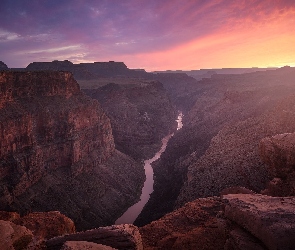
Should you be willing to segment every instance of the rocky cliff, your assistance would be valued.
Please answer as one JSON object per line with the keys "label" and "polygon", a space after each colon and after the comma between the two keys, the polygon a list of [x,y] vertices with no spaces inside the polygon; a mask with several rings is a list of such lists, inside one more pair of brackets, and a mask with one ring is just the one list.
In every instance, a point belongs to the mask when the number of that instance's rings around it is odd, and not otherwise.
{"label": "rocky cliff", "polygon": [[284,68],[273,71],[260,72],[238,75],[215,75],[210,79],[204,79],[198,83],[203,85],[194,106],[184,118],[184,127],[176,133],[169,142],[166,150],[160,160],[153,165],[156,176],[156,181],[154,191],[149,202],[136,222],[137,226],[148,222],[147,218],[154,220],[182,205],[199,197],[207,197],[216,195],[225,188],[233,186],[243,186],[258,192],[264,189],[269,181],[273,177],[266,164],[260,159],[258,147],[260,140],[265,137],[282,133],[289,133],[295,130],[294,116],[292,115],[295,110],[294,99],[295,86],[294,84],[295,72],[293,68]]}
{"label": "rocky cliff", "polygon": [[220,198],[218,197],[201,198],[185,204],[184,206],[166,215],[160,219],[140,228],[144,249],[150,250],[173,249],[196,249],[213,250],[220,249],[230,250],[234,249],[245,250],[253,249],[258,250],[287,249],[294,249],[295,243],[295,219],[294,214],[295,208],[294,201],[294,197],[287,197],[281,198],[255,194],[228,194]]}
{"label": "rocky cliff", "polygon": [[268,166],[273,178],[268,184],[266,188],[262,193],[273,196],[295,196],[295,158],[294,160],[295,152],[295,133],[283,133],[285,134],[280,134],[270,137],[265,138],[260,141],[259,148],[259,152],[262,159]]}
{"label": "rocky cliff", "polygon": [[144,177],[144,172],[141,166],[129,157],[115,150],[110,121],[97,102],[81,92],[78,84],[70,72],[61,72],[42,71],[37,72],[0,72],[0,204],[0,210],[16,210],[23,214],[29,211],[38,211],[59,210],[74,220],[79,230],[114,223],[117,217],[139,197]]}
{"label": "rocky cliff", "polygon": [[176,129],[176,121],[177,113],[161,83],[157,81],[135,79],[132,81],[123,83],[111,83],[96,89],[82,89],[91,97],[98,100],[110,118],[113,130],[116,147],[119,150],[137,159],[146,159],[151,158],[161,145],[161,139]]}

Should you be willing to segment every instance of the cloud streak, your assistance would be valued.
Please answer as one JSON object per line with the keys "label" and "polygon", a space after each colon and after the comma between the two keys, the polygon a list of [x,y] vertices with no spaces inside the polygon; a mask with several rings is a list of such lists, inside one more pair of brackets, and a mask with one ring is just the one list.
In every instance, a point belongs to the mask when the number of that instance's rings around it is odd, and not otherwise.
{"label": "cloud streak", "polygon": [[[213,66],[224,67],[235,64],[240,67],[233,55],[229,55],[230,60],[223,61],[223,65],[213,56],[223,54],[219,51],[235,51],[248,49],[243,53],[246,56],[261,47],[261,41],[267,42],[267,46],[279,47],[291,43],[295,25],[294,20],[295,1],[263,0],[238,1],[218,0],[211,1],[197,0],[165,0],[161,1],[153,0],[148,1],[140,0],[103,0],[97,1],[83,0],[4,0],[0,12],[0,58],[11,67],[22,67],[33,61],[61,59],[70,59],[74,62],[113,60],[121,60],[131,67],[145,67],[149,69],[160,69],[169,68],[174,69],[203,67],[200,61],[205,61]],[[269,43],[268,39],[276,42]],[[257,63],[253,60],[253,67]],[[293,51],[289,47],[292,56]]]}

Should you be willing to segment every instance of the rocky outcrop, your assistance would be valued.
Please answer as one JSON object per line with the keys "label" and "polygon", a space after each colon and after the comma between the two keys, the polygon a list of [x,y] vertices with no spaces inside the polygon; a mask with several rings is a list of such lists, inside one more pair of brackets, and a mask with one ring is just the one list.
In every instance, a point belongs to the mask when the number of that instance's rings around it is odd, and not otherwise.
{"label": "rocky outcrop", "polygon": [[90,96],[98,100],[110,118],[113,130],[116,147],[119,150],[137,159],[147,159],[152,157],[161,145],[161,139],[176,128],[176,124],[175,120],[177,115],[173,105],[168,97],[166,92],[161,83],[157,81],[139,80],[134,80],[129,83],[121,84],[110,83],[97,89],[83,89]]}
{"label": "rocky outcrop", "polygon": [[42,71],[37,72],[1,72],[0,78],[0,209],[5,210],[11,210],[18,211],[22,214],[32,211],[40,211],[57,210],[73,219],[77,226],[78,230],[113,224],[116,219],[124,210],[138,199],[144,177],[144,172],[141,166],[129,157],[115,150],[110,121],[100,107],[98,103],[81,92],[79,86],[70,72],[61,72]]}
{"label": "rocky outcrop", "polygon": [[94,242],[82,241],[68,241],[67,243],[66,241],[61,249],[62,250],[85,250],[83,249],[92,250],[115,250],[115,248],[114,248],[100,244],[92,243]]}
{"label": "rocky outcrop", "polygon": [[14,223],[7,221],[0,220],[0,249],[5,250],[24,249],[29,245],[32,240],[33,236],[32,232],[26,228],[22,226],[16,225]]}
{"label": "rocky outcrop", "polygon": [[264,194],[275,196],[294,196],[295,194],[295,135],[294,133],[286,133],[284,134],[280,134],[270,137],[265,138],[260,141],[259,148],[259,152],[262,159],[267,165],[274,179],[268,183],[266,190],[263,191]]}
{"label": "rocky outcrop", "polygon": [[222,210],[222,203],[220,198],[215,197],[213,198],[199,199],[186,204],[181,208],[166,215],[164,217],[145,226],[139,229],[142,236],[143,245],[146,250],[184,249],[188,250],[193,249],[202,249],[210,250],[223,249],[226,240],[226,236],[223,229],[219,227],[219,221],[216,215]]}
{"label": "rocky outcrop", "polygon": [[193,201],[155,221],[140,228],[144,249],[152,250],[169,249],[207,249],[245,250],[252,249],[258,250],[287,249],[293,249],[295,245],[295,212],[294,214],[295,206],[294,197],[273,197],[257,194],[228,194],[220,198],[216,197],[202,198]]}
{"label": "rocky outcrop", "polygon": [[107,227],[102,227],[74,234],[67,235],[59,237],[53,238],[47,241],[46,244],[48,250],[53,250],[60,249],[65,242],[70,241],[86,241],[100,244],[104,245],[109,246],[116,249],[137,250],[143,250],[141,236],[137,227],[133,225],[129,224],[122,225],[115,225]]}
{"label": "rocky outcrop", "polygon": [[0,226],[6,233],[2,236],[7,238],[0,243],[1,249],[14,249],[30,249],[34,250],[45,249],[44,241],[51,238],[67,234],[75,233],[75,226],[72,220],[57,211],[44,212],[40,212],[30,213],[22,217],[16,212],[12,212],[0,211]]}
{"label": "rocky outcrop", "polygon": [[190,112],[183,117],[184,127],[174,134],[160,160],[154,164],[154,172],[156,176],[156,181],[151,199],[141,214],[145,221],[138,221],[137,226],[147,223],[146,219],[154,220],[159,218],[168,212],[182,205],[199,197],[207,197],[218,195],[222,189],[234,186],[242,186],[259,193],[274,176],[268,171],[267,165],[260,159],[258,147],[260,140],[266,137],[282,133],[289,133],[295,131],[295,119],[292,114],[295,110],[294,92],[295,88],[294,82],[295,72],[294,68],[284,69],[274,70],[276,71],[259,72],[240,75],[215,75],[208,79],[204,79],[198,83],[203,85],[198,95],[198,98]]}
{"label": "rocky outcrop", "polygon": [[34,236],[40,239],[49,239],[61,235],[74,233],[76,232],[74,222],[69,218],[57,211],[51,211],[49,212],[36,212],[28,214],[18,219],[13,220],[13,223],[24,226],[33,232]]}
{"label": "rocky outcrop", "polygon": [[[223,199],[226,203],[224,214],[226,218],[239,226],[241,230],[246,230],[257,239],[263,244],[260,244],[260,248],[251,248],[254,249],[266,249],[262,247],[265,246],[270,250],[279,249],[289,250],[294,249],[295,243],[295,197],[286,197],[282,198],[276,197],[271,197],[262,195],[240,194],[233,194],[224,196]],[[251,249],[249,248],[240,248],[243,249]]]}
{"label": "rocky outcrop", "polygon": [[7,66],[4,62],[0,61],[0,70],[8,70],[8,67]]}

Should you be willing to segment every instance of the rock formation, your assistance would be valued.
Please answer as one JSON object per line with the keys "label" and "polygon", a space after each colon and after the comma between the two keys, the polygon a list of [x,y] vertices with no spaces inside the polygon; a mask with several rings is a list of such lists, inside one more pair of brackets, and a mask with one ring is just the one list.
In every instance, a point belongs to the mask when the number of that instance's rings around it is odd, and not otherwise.
{"label": "rock formation", "polygon": [[33,236],[32,232],[26,228],[22,226],[16,225],[14,223],[7,221],[0,220],[0,250],[4,250],[25,249],[29,244],[32,240]]}
{"label": "rock formation", "polygon": [[[262,195],[240,194],[233,194],[222,197],[226,204],[224,212],[224,217],[239,226],[239,230],[249,233],[257,239],[257,247],[253,249],[265,249],[264,246],[270,250],[280,249],[289,250],[294,249],[295,245],[295,197],[286,197],[282,198],[278,197],[271,197]],[[241,249],[250,249],[252,248],[243,248]],[[232,249],[231,247],[226,249]]]}
{"label": "rock formation", "polygon": [[72,220],[57,211],[30,213],[22,217],[18,214],[10,212],[2,211],[0,213],[0,244],[1,250],[17,250],[21,249],[40,250],[50,249],[75,250],[109,250],[114,249],[139,250],[143,249],[141,236],[137,227],[136,226],[127,224],[123,225],[116,225],[105,227],[101,227],[77,233],[75,231],[75,226]]}
{"label": "rock formation", "polygon": [[116,250],[116,249],[105,245],[93,243],[94,242],[82,241],[68,241],[64,243],[62,248],[60,249],[63,250],[99,250]]}
{"label": "rock formation", "polygon": [[166,215],[160,219],[140,228],[144,249],[152,250],[171,249],[202,249],[206,250],[221,249],[230,250],[234,249],[245,250],[253,249],[258,250],[287,249],[294,249],[295,243],[295,208],[294,197],[287,197],[281,198],[255,194],[228,194],[220,198],[216,197],[200,198],[186,204],[182,207]]}
{"label": "rock formation", "polygon": [[22,214],[34,211],[58,210],[75,221],[78,230],[112,224],[121,213],[138,199],[144,179],[144,172],[142,167],[133,160],[115,149],[110,122],[96,100],[91,99],[81,92],[79,86],[70,73],[45,71],[33,72],[8,72],[0,72],[0,209],[18,211]]}
{"label": "rock formation", "polygon": [[114,136],[116,148],[121,151],[137,159],[147,159],[152,157],[161,145],[161,139],[176,129],[176,124],[175,120],[177,116],[176,112],[161,83],[156,81],[140,80],[139,79],[131,83],[119,84],[111,83],[96,89],[83,89],[87,94],[93,98],[98,100],[110,118]]}
{"label": "rock formation", "polygon": [[166,215],[160,219],[140,228],[140,232],[142,236],[143,245],[145,250],[184,249],[188,250],[191,249],[222,250],[226,240],[226,236],[223,229],[219,227],[219,221],[216,216],[221,210],[223,205],[220,198],[215,197],[213,198],[199,199],[186,204],[181,208]]}
{"label": "rock formation", "polygon": [[286,133],[284,134],[280,134],[262,139],[259,145],[259,149],[260,155],[262,159],[269,167],[271,173],[274,178],[267,184],[267,189],[262,192],[265,194],[275,196],[295,196],[295,157],[294,159],[295,151],[295,133]]}
{"label": "rock formation", "polygon": [[74,222],[69,218],[57,211],[51,211],[49,212],[36,212],[30,213],[22,217],[13,220],[12,222],[18,225],[24,226],[30,230],[31,230],[35,237],[39,239],[49,239],[66,234],[71,234],[76,232]]}

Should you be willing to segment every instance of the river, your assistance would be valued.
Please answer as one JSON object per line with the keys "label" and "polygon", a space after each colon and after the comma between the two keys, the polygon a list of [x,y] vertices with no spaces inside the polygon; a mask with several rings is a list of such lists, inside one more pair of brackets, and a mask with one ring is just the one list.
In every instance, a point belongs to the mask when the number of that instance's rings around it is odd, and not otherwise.
{"label": "river", "polygon": [[[121,217],[117,219],[115,223],[116,225],[121,224],[132,224],[141,212],[143,208],[148,201],[150,197],[150,195],[153,191],[153,186],[154,182],[153,175],[153,169],[151,165],[153,162],[160,158],[161,154],[165,151],[167,144],[169,140],[173,135],[173,133],[168,135],[162,139],[162,144],[161,149],[157,152],[153,158],[144,161],[144,166],[146,178],[144,185],[142,189],[142,193],[140,199],[140,201],[127,209],[127,210]],[[183,115],[180,111],[177,118],[177,130],[181,129],[183,125],[182,123],[182,119]]]}

